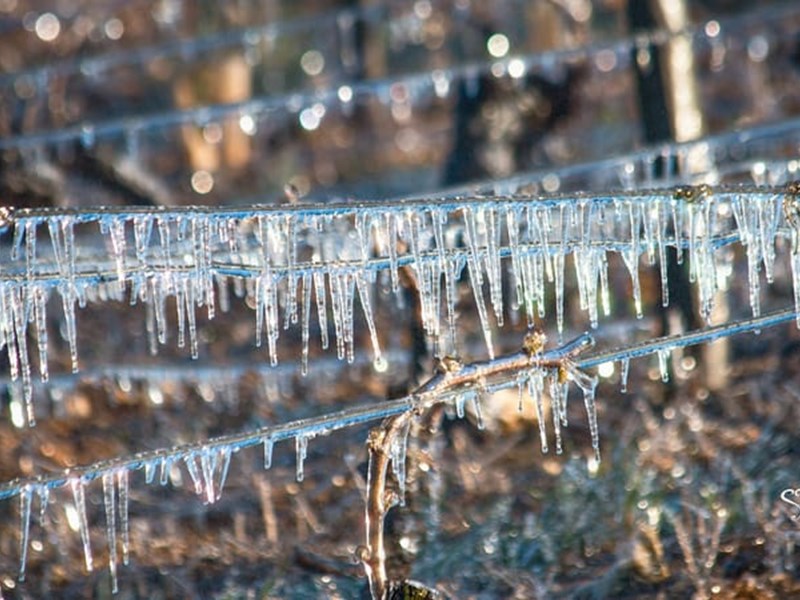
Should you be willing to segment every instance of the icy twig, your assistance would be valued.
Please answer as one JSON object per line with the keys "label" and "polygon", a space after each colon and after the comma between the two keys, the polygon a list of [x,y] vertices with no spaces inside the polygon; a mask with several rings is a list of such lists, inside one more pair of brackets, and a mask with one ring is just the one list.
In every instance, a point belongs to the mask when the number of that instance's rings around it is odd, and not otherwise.
{"label": "icy twig", "polygon": [[388,581],[385,562],[386,556],[384,541],[384,526],[385,516],[391,507],[400,502],[397,493],[386,489],[386,482],[391,456],[390,446],[401,429],[408,426],[413,418],[414,412],[410,410],[386,419],[383,424],[370,431],[367,446],[369,457],[367,480],[367,493],[365,519],[367,546],[359,549],[360,559],[364,565],[373,599],[379,600],[384,597]]}

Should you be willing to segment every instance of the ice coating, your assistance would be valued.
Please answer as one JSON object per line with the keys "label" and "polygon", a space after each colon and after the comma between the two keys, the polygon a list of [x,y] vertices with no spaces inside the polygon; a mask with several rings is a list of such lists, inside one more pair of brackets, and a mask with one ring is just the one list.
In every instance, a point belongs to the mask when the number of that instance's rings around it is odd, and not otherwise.
{"label": "ice coating", "polygon": [[[202,350],[197,331],[220,307],[231,304],[226,290],[237,287],[254,301],[256,345],[265,341],[270,364],[278,363],[281,331],[295,326],[301,330],[303,366],[308,364],[311,320],[316,315],[322,349],[328,346],[328,310],[331,315],[337,357],[351,361],[355,358],[354,326],[356,310],[364,316],[375,362],[382,362],[381,333],[375,326],[376,278],[386,270],[393,289],[399,289],[399,269],[408,268],[414,275],[425,330],[438,354],[457,345],[457,285],[470,285],[488,355],[493,356],[493,331],[510,311],[524,312],[528,320],[553,314],[545,299],[553,288],[557,329],[564,330],[565,285],[574,277],[582,309],[593,328],[610,311],[608,255],[619,253],[631,276],[631,300],[637,317],[642,311],[638,268],[642,259],[659,263],[663,290],[667,290],[666,249],[673,246],[689,264],[689,275],[697,289],[702,315],[709,322],[717,293],[725,291],[726,264],[720,248],[739,241],[746,249],[752,314],[760,315],[761,272],[769,283],[778,254],[789,246],[775,241],[797,235],[785,206],[793,202],[791,189],[755,189],[747,192],[696,186],[649,193],[579,196],[444,197],[438,200],[217,210],[190,208],[149,213],[133,210],[84,212],[19,210],[11,213],[9,256],[0,269],[0,346],[8,347],[10,380],[21,380],[29,422],[35,422],[30,352],[38,353],[41,379],[47,380],[47,312],[59,295],[74,369],[78,364],[75,307],[93,296],[145,304],[145,328],[152,352],[172,338],[195,358]],[[166,306],[169,297],[175,297],[176,315],[167,315]],[[29,348],[28,329],[35,330],[36,349]],[[103,243],[87,232],[95,222]],[[504,299],[504,290],[512,290],[512,300]],[[48,236],[50,245],[35,243]],[[459,281],[465,268],[469,277]]]}

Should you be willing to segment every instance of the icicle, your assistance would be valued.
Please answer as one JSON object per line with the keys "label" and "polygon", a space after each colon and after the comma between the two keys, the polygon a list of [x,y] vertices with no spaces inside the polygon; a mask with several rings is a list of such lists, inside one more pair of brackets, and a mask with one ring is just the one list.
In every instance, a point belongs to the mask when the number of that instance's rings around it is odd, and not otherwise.
{"label": "icicle", "polygon": [[627,386],[630,364],[630,358],[625,358],[620,361],[621,363],[620,375],[621,393],[627,393]]}
{"label": "icicle", "polygon": [[18,220],[14,222],[14,231],[10,255],[11,261],[17,261],[20,255],[25,232],[27,227],[27,220]]}
{"label": "icicle", "polygon": [[477,424],[478,430],[483,430],[485,426],[482,413],[482,394],[480,391],[476,391],[472,396],[473,403]]}
{"label": "icicle", "polygon": [[391,460],[392,468],[398,483],[399,506],[405,506],[406,482],[406,466],[408,438],[411,424],[410,421],[396,435],[393,441],[391,451]]}
{"label": "icicle", "polygon": [[37,231],[38,221],[34,219],[26,219],[25,224],[25,234],[24,238],[26,249],[25,255],[26,265],[26,281],[31,282],[34,280],[33,273],[34,267],[34,263],[36,260],[36,251]]}
{"label": "icicle", "polygon": [[115,508],[115,485],[113,472],[105,472],[102,476],[105,514],[106,518],[106,529],[109,559],[109,568],[112,585],[112,593],[116,594],[118,590],[117,573],[116,529]]}
{"label": "icicle", "polygon": [[550,387],[551,409],[553,423],[554,427],[556,444],[556,454],[562,454],[563,450],[562,446],[561,427],[561,395],[562,387],[559,381],[560,375],[558,373],[551,376]]}
{"label": "icicle", "polygon": [[148,263],[146,254],[153,228],[153,218],[149,215],[138,215],[133,218],[134,232],[134,237],[136,256],[140,267],[145,267]]}
{"label": "icicle", "polygon": [[676,252],[676,261],[678,265],[682,265],[684,256],[683,241],[682,237],[683,227],[684,212],[679,201],[674,196],[670,203],[672,216],[674,240],[674,244]]}
{"label": "icicle", "polygon": [[784,218],[789,226],[790,230],[791,244],[791,266],[796,317],[796,324],[800,329],[800,199],[797,198],[800,193],[800,183],[796,182],[792,182],[787,187],[783,201],[783,208]]}
{"label": "icicle", "polygon": [[19,581],[25,581],[25,575],[29,542],[29,537],[31,514],[32,497],[33,491],[31,486],[26,485],[20,491],[20,558]]}
{"label": "icicle", "polygon": [[207,308],[207,316],[209,320],[215,318],[216,307],[213,283],[213,275],[210,267],[211,263],[211,224],[207,218],[204,218],[200,221],[198,246],[195,246],[197,256],[196,269],[199,281],[200,297],[196,299],[197,305],[205,304]]}
{"label": "icicle", "polygon": [[160,463],[161,470],[160,471],[160,477],[159,482],[161,486],[165,486],[169,481],[170,473],[172,466],[172,460],[168,457],[162,457]]}
{"label": "icicle", "polygon": [[562,381],[560,381],[560,393],[559,397],[560,413],[560,420],[563,428],[568,426],[568,403],[570,387],[568,378],[566,378]]}
{"label": "icicle", "polygon": [[46,485],[42,485],[38,487],[39,501],[40,505],[39,510],[39,521],[40,525],[44,527],[47,522],[47,517],[46,513],[49,502],[50,489]]}
{"label": "icicle", "polygon": [[145,466],[145,481],[147,485],[152,484],[155,475],[156,469],[156,462],[152,460],[145,463],[144,468]]}
{"label": "icicle", "polygon": [[600,460],[599,439],[596,406],[595,400],[597,380],[595,378],[590,386],[582,387],[584,402],[588,418],[592,445],[595,455],[595,459],[599,464]]}
{"label": "icicle", "polygon": [[639,209],[630,202],[626,203],[628,210],[628,216],[630,231],[630,241],[628,246],[622,253],[622,257],[631,277],[632,287],[632,292],[636,316],[639,320],[643,316],[641,290],[639,272],[641,213]]}
{"label": "icicle", "polygon": [[764,266],[766,280],[771,285],[774,281],[775,243],[777,233],[780,210],[780,203],[775,196],[771,196],[760,203],[759,218],[759,231],[761,250]]}
{"label": "icicle", "polygon": [[184,458],[187,468],[187,470],[193,482],[195,493],[199,496],[203,496],[203,482],[197,467],[196,458],[194,454],[190,454]]}
{"label": "icicle", "polygon": [[398,237],[396,215],[392,212],[387,212],[385,215],[387,234],[387,241],[390,265],[390,270],[392,290],[396,295],[399,291],[399,276],[398,269],[397,248],[396,246]]}
{"label": "icicle", "polygon": [[463,419],[465,415],[465,397],[463,393],[459,393],[455,398],[456,410],[457,417],[460,419]]}
{"label": "icicle", "polygon": [[[508,243],[511,254],[511,271],[514,282],[515,296],[513,308],[517,309],[523,305],[527,318],[528,325],[531,326],[533,322],[533,301],[527,294],[528,289],[523,275],[524,269],[523,262],[519,246],[519,229],[517,221],[518,217],[517,211],[512,209],[506,212],[506,226],[508,238]],[[522,392],[520,391],[520,399]]]}
{"label": "icicle", "polygon": [[487,278],[489,283],[490,298],[498,327],[503,327],[503,298],[502,279],[501,258],[498,248],[499,229],[494,207],[489,206],[480,212],[485,222],[487,246],[485,257]]}
{"label": "icicle", "polygon": [[206,495],[205,502],[208,504],[213,504],[217,496],[215,488],[214,475],[217,464],[217,458],[216,451],[206,448],[200,453],[200,459],[202,479],[202,488]]}
{"label": "icicle", "polygon": [[272,459],[274,442],[271,437],[268,436],[263,439],[264,449],[264,469],[266,470],[270,468],[272,463]]}
{"label": "icicle", "polygon": [[609,317],[611,313],[610,303],[610,297],[608,275],[608,259],[605,250],[599,250],[599,260],[600,290],[600,298],[604,317]]}
{"label": "icicle", "polygon": [[118,285],[120,292],[124,291],[126,276],[126,251],[125,228],[125,221],[121,218],[112,218],[101,221],[101,232],[106,233],[110,236],[112,251],[118,278]]}
{"label": "icicle", "polygon": [[129,536],[129,483],[128,470],[124,468],[117,471],[117,483],[119,492],[118,499],[118,509],[120,520],[120,524],[123,564],[128,566],[129,560],[130,539]]}
{"label": "icicle", "polygon": [[662,307],[668,307],[669,303],[668,266],[666,252],[666,233],[667,219],[662,216],[662,204],[661,200],[657,200],[651,210],[651,218],[655,217],[653,226],[656,236],[656,243],[658,248],[659,266],[661,281],[662,303]]}
{"label": "icicle", "polygon": [[470,275],[471,285],[482,330],[490,359],[494,359],[494,352],[492,340],[492,335],[482,291],[483,283],[482,270],[480,266],[477,236],[475,225],[475,218],[471,208],[467,207],[463,210],[465,225],[465,237],[469,251],[467,261]]}
{"label": "icicle", "polygon": [[446,306],[447,314],[449,344],[452,349],[456,348],[456,306],[458,298],[457,284],[464,264],[457,258],[446,258],[445,285]]}
{"label": "icicle", "polygon": [[[17,350],[17,359],[19,363],[19,369],[22,379],[23,394],[26,411],[27,424],[31,427],[35,425],[35,416],[32,397],[33,393],[30,362],[27,344],[27,299],[19,288],[11,288],[9,297],[12,321],[14,325],[14,333]],[[12,358],[12,380],[15,380],[15,362]]]}
{"label": "icicle", "polygon": [[662,382],[667,383],[669,379],[668,361],[669,351],[668,349],[662,349],[657,352],[658,358],[659,368]]}
{"label": "icicle", "polygon": [[563,335],[564,321],[564,264],[565,258],[563,249],[553,257],[555,276],[556,315],[557,329],[560,341]]}
{"label": "icicle", "polygon": [[309,346],[310,314],[311,292],[311,286],[312,276],[308,271],[302,274],[302,306],[301,323],[302,333],[301,372],[304,377],[308,374]]}
{"label": "icicle", "polygon": [[154,303],[151,297],[148,296],[145,302],[145,325],[148,341],[148,348],[151,355],[154,356],[157,354],[157,345],[156,328]]}
{"label": "icicle", "polygon": [[368,328],[373,349],[373,355],[375,363],[381,363],[383,360],[374,319],[370,298],[370,288],[366,282],[364,272],[359,271],[355,275],[356,284],[364,315]]}
{"label": "icicle", "polygon": [[46,322],[46,294],[44,289],[40,286],[35,286],[32,291],[33,295],[33,307],[36,330],[37,343],[39,355],[39,367],[41,380],[46,383],[49,377],[47,352],[48,340]]}
{"label": "icicle", "polygon": [[325,279],[324,273],[316,270],[313,273],[313,278],[319,325],[320,329],[321,345],[323,350],[328,349],[329,345],[327,318]]}
{"label": "icicle", "polygon": [[307,452],[308,438],[304,435],[299,435],[295,437],[296,443],[296,480],[301,483],[304,479],[304,462],[307,456]]}
{"label": "icicle", "polygon": [[534,405],[540,436],[541,449],[542,453],[548,453],[549,450],[547,438],[545,415],[543,400],[544,386],[543,373],[535,371],[529,375],[528,382],[528,391]]}
{"label": "icicle", "polygon": [[[60,226],[60,234],[58,226],[53,225],[50,231],[50,238],[53,244],[53,249],[57,262],[59,256],[61,261],[58,267],[63,280],[58,286],[59,292],[64,313],[64,321],[73,374],[78,372],[78,362],[77,329],[75,323],[75,302],[77,293],[75,283],[75,235],[73,229],[74,218],[70,217],[62,217],[58,222]],[[85,297],[82,301],[85,304]]]}
{"label": "icicle", "polygon": [[186,305],[189,327],[190,351],[192,359],[198,359],[198,345],[196,321],[195,304],[193,289],[191,282],[185,279],[184,281],[184,285],[186,289],[184,294]]}
{"label": "icicle", "polygon": [[223,447],[217,451],[222,456],[222,463],[220,467],[220,471],[219,480],[216,486],[217,493],[215,500],[220,500],[224,486],[227,480],[229,470],[232,451],[231,447]]}
{"label": "icicle", "polygon": [[79,526],[83,547],[86,568],[89,573],[93,570],[93,564],[88,523],[86,510],[84,481],[74,477],[70,482],[74,500],[75,508],[78,514],[79,522]]}

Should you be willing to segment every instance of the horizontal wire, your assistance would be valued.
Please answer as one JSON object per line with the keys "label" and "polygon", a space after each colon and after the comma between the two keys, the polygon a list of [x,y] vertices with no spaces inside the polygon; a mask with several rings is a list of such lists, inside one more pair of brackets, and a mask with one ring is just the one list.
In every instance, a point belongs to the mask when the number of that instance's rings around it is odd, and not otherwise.
{"label": "horizontal wire", "polygon": [[[131,132],[139,133],[148,130],[199,122],[215,121],[238,114],[256,115],[286,108],[290,100],[303,106],[319,102],[327,103],[338,101],[338,89],[328,89],[293,93],[275,97],[261,97],[235,103],[208,105],[181,110],[164,112],[144,117],[126,117],[98,123],[86,123],[58,130],[23,134],[0,139],[0,150],[31,149],[79,140],[90,134],[93,139]],[[587,59],[602,52],[612,51],[623,60],[616,61],[618,65],[626,65],[631,53],[643,43],[662,44],[688,35],[704,40],[708,38],[701,26],[693,25],[677,32],[658,30],[576,48],[559,49],[547,52],[507,57],[490,61],[470,62],[443,70],[349,83],[355,97],[377,95],[395,85],[402,84],[413,92],[425,87],[429,93],[435,88],[437,79],[462,79],[488,73],[498,64],[507,68],[511,61],[522,61],[526,69],[543,68],[551,71],[555,65],[566,64],[577,59]],[[799,12],[795,7],[785,6],[767,12],[757,11],[722,21],[722,35],[738,26],[754,25],[750,20],[756,14],[759,18],[757,25],[774,20],[779,22]]]}
{"label": "horizontal wire", "polygon": [[[0,484],[0,500],[19,495],[23,490],[35,488],[53,489],[67,485],[71,480],[79,479],[85,483],[119,470],[138,470],[155,461],[173,462],[204,452],[225,448],[233,452],[263,443],[267,440],[272,443],[301,436],[316,437],[342,429],[391,417],[415,408],[419,403],[419,393],[413,393],[402,398],[353,407],[316,417],[302,419],[279,425],[270,425],[245,432],[231,434],[170,448],[164,448],[96,462],[86,466],[71,468],[55,474],[16,479]],[[694,345],[742,333],[757,331],[791,321],[798,315],[793,308],[786,308],[758,318],[741,320],[700,330],[657,339],[598,353],[571,361],[579,368],[590,368],[606,362],[640,357],[664,350]],[[586,334],[561,347],[543,352],[540,356],[541,361],[557,361],[573,354],[578,349],[588,346],[592,338]],[[476,378],[484,367],[501,371],[506,364],[519,364],[520,352],[467,366],[475,368]],[[520,372],[511,371],[506,378],[485,387],[489,393],[517,386]],[[420,389],[426,394],[426,383]]]}
{"label": "horizontal wire", "polygon": [[645,342],[627,346],[623,346],[602,352],[586,358],[574,361],[580,368],[592,368],[608,362],[623,361],[669,350],[707,343],[726,337],[743,333],[755,332],[795,320],[797,313],[794,307],[774,311],[763,316],[730,322],[694,331],[651,339]]}
{"label": "horizontal wire", "polygon": [[[78,223],[95,222],[114,215],[129,219],[142,215],[165,219],[196,216],[244,219],[265,215],[278,217],[354,216],[361,212],[382,212],[401,213],[427,208],[440,212],[460,212],[466,207],[481,208],[505,207],[512,208],[524,208],[530,205],[549,208],[585,202],[612,205],[616,202],[625,201],[647,204],[657,200],[670,201],[675,199],[676,188],[655,188],[651,190],[626,190],[597,192],[583,191],[565,193],[537,194],[523,193],[487,196],[473,193],[445,195],[432,194],[404,199],[383,199],[371,201],[340,201],[275,205],[223,206],[209,206],[201,205],[169,207],[119,206],[73,208],[67,207],[5,208],[5,213],[0,216],[0,230],[16,221],[71,216]],[[787,195],[787,186],[726,185],[708,186],[710,193],[716,200],[731,201],[746,195],[753,200],[765,200]]]}
{"label": "horizontal wire", "polygon": [[[367,259],[336,259],[330,262],[318,261],[299,261],[290,266],[271,266],[270,271],[275,278],[282,279],[294,275],[300,276],[323,271],[327,274],[380,271],[422,264],[438,263],[442,257],[449,260],[468,257],[473,255],[482,260],[488,255],[488,249],[477,250],[474,255],[468,247],[420,251],[417,256],[410,254],[397,257],[394,261],[388,257],[375,257]],[[588,243],[570,242],[563,245],[551,244],[546,248],[536,243],[519,243],[514,249],[508,246],[498,247],[495,253],[502,259],[512,257],[515,252],[521,257],[547,254],[554,256],[562,252],[566,255],[577,250],[601,250],[608,252],[621,253],[632,249],[632,243],[612,241],[607,242],[593,241]],[[119,272],[110,260],[102,261],[89,257],[75,262],[75,270],[68,280],[75,284],[91,284],[114,283],[119,281]],[[35,270],[28,273],[23,265],[15,271],[0,271],[0,283],[37,284],[49,288],[58,287],[65,279],[65,274],[56,270],[49,271]],[[163,275],[197,275],[197,266],[193,264],[170,265],[149,262],[145,265],[125,268],[123,274],[126,282]],[[230,277],[255,278],[263,275],[263,267],[257,264],[233,264],[229,262],[212,260],[202,278],[208,274]],[[740,235],[732,233],[708,238],[709,245],[715,250],[741,241]],[[663,245],[677,248],[688,249],[690,245],[688,240],[682,239],[677,244],[674,238],[666,238]],[[649,245],[644,239],[638,242],[639,254],[645,252]],[[788,238],[788,232],[777,232]]]}
{"label": "horizontal wire", "polygon": [[27,69],[0,74],[0,86],[9,86],[20,78],[30,78],[38,81],[55,76],[67,76],[87,73],[96,78],[112,68],[130,65],[143,64],[153,60],[177,57],[184,61],[191,61],[211,51],[237,46],[246,47],[252,45],[254,39],[259,40],[269,36],[277,37],[298,32],[320,29],[335,24],[341,19],[352,18],[372,22],[385,18],[385,8],[381,6],[338,9],[311,16],[299,17],[207,35],[154,44],[131,49],[115,50],[92,56],[63,59]]}

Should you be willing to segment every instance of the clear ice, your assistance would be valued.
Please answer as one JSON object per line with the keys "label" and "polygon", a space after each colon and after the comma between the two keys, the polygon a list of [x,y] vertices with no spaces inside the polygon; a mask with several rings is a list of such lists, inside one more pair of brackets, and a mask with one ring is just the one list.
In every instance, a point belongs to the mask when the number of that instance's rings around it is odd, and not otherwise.
{"label": "clear ice", "polygon": [[[181,208],[152,214],[118,211],[73,214],[32,210],[13,212],[8,260],[0,266],[0,346],[8,350],[10,380],[21,380],[28,422],[35,423],[31,352],[38,354],[39,376],[45,382],[49,378],[47,316],[52,296],[60,297],[65,331],[74,370],[78,368],[75,306],[84,306],[89,298],[124,300],[145,305],[143,323],[153,352],[168,342],[171,317],[166,310],[167,298],[175,297],[175,342],[195,358],[201,351],[198,316],[206,320],[230,305],[229,289],[241,291],[255,306],[255,344],[266,344],[270,364],[278,363],[280,331],[293,326],[301,328],[301,365],[307,371],[312,317],[316,317],[322,349],[329,347],[329,309],[337,356],[352,362],[355,354],[354,322],[357,308],[364,317],[375,362],[382,363],[381,334],[375,324],[377,276],[387,270],[394,298],[401,302],[399,269],[408,267],[416,282],[424,328],[437,355],[456,348],[457,288],[466,270],[488,355],[493,356],[493,332],[510,312],[523,311],[530,323],[552,313],[545,298],[554,297],[556,327],[563,332],[566,284],[574,276],[582,309],[593,328],[610,312],[608,253],[618,253],[630,274],[634,314],[641,316],[640,262],[659,263],[664,301],[668,302],[667,247],[675,247],[680,261],[686,259],[700,299],[701,314],[709,322],[716,294],[725,290],[730,271],[721,248],[738,240],[746,249],[752,311],[759,315],[761,276],[772,282],[777,252],[785,247],[775,240],[787,235],[784,200],[794,196],[772,192],[729,192],[698,186],[650,194],[625,193],[594,197],[539,199],[532,197],[455,197],[436,202],[369,203],[213,211]],[[102,239],[100,245],[92,233],[93,222]],[[791,252],[797,281],[797,250]],[[29,342],[28,329],[33,329],[34,349]],[[49,238],[50,244],[37,244],[37,239]],[[800,307],[800,285],[794,285]],[[787,234],[797,236],[791,222]]]}

